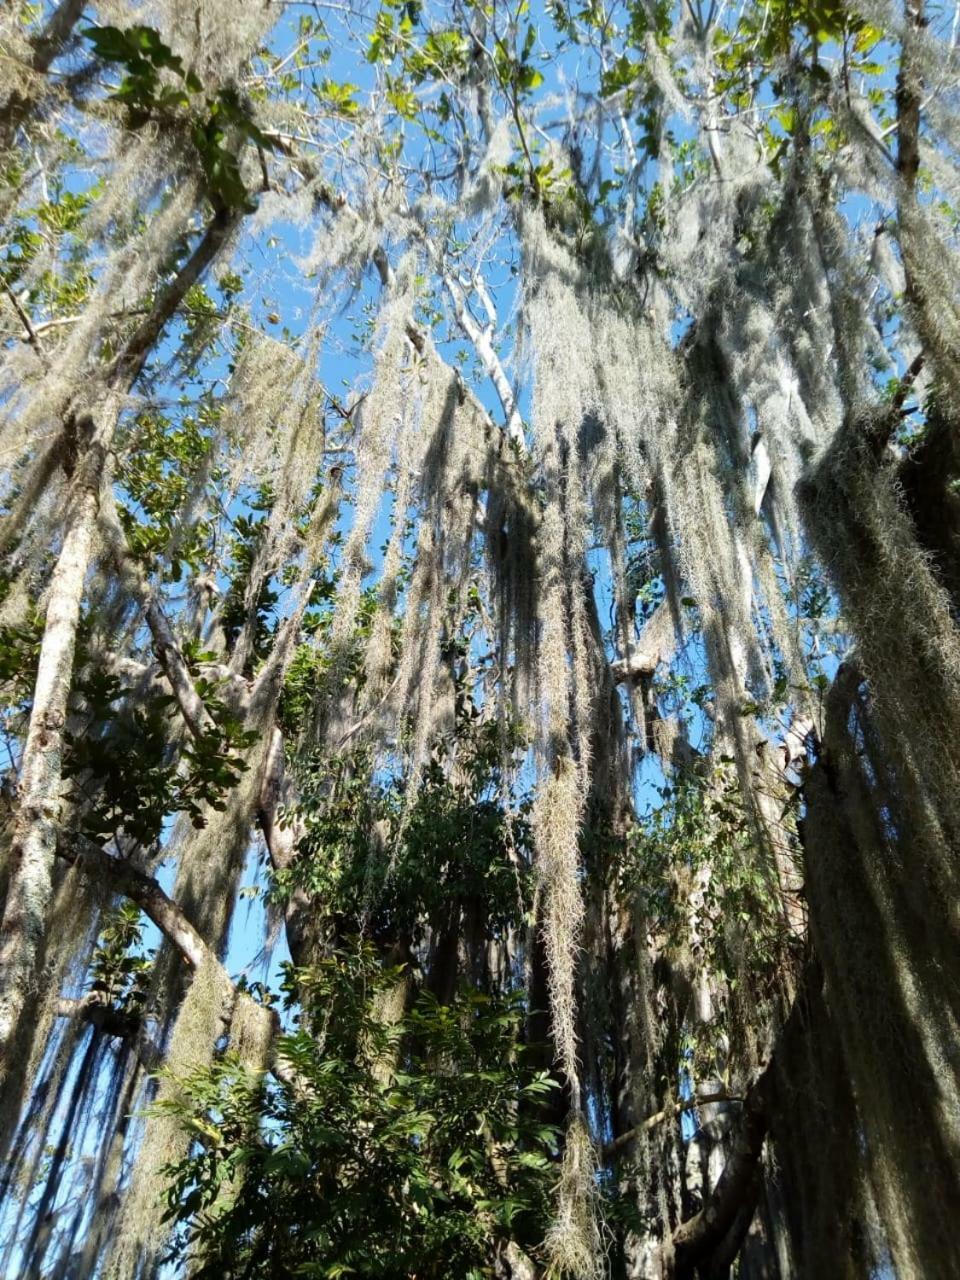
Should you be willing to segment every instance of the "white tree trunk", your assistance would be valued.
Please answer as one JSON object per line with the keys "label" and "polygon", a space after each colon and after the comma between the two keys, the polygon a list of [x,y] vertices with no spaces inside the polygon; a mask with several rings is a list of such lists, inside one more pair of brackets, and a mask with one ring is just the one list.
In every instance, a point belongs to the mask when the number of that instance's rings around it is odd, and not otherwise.
{"label": "white tree trunk", "polygon": [[78,429],[85,416],[93,431],[79,472],[61,550],[52,574],[30,719],[21,763],[16,816],[11,845],[9,880],[0,936],[0,1070],[5,1070],[18,1020],[36,975],[38,956],[51,890],[61,798],[63,737],[84,586],[91,561],[108,445],[117,419],[118,401],[112,394],[94,415],[77,413]]}

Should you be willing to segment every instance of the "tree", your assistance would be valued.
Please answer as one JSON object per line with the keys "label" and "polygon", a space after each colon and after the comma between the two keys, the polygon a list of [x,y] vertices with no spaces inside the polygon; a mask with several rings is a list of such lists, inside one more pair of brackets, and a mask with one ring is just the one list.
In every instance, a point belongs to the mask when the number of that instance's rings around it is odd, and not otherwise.
{"label": "tree", "polygon": [[3,1269],[28,1276],[293,1275],[708,1278],[956,1275],[960,1137],[958,845],[960,841],[960,465],[956,14],[915,0],[894,8],[776,0],[741,5],[396,3],[112,6],[63,1],[8,6],[0,20],[4,106],[0,128],[0,677],[5,691],[0,1014]]}

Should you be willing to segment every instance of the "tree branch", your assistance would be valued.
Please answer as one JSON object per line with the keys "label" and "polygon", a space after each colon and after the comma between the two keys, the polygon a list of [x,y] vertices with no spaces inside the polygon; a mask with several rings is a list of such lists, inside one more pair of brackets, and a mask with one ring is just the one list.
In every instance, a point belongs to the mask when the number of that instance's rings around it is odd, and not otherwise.
{"label": "tree branch", "polygon": [[54,60],[72,37],[74,27],[81,16],[86,0],[61,0],[42,31],[34,40],[33,70],[40,74],[46,73]]}
{"label": "tree branch", "polygon": [[[236,988],[219,959],[173,900],[165,893],[156,880],[124,861],[108,854],[91,840],[76,836],[72,844],[62,838],[58,843],[57,853],[63,860],[98,877],[115,892],[135,902],[195,971],[202,964],[210,965],[219,971],[220,977],[236,994]],[[274,1055],[270,1068],[277,1078],[292,1087],[301,1087],[298,1074]],[[275,1035],[280,1029],[279,1015],[270,1009]]]}
{"label": "tree branch", "polygon": [[29,315],[21,304],[19,300],[9,286],[5,283],[4,290],[20,321],[26,333],[26,340],[34,349],[45,370],[49,370],[49,363],[37,332],[33,325]]}
{"label": "tree branch", "polygon": [[57,855],[63,860],[92,874],[120,894],[135,902],[179,952],[185,961],[195,970],[207,961],[223,969],[215,954],[176,904],[152,877],[138,870],[125,860],[113,857],[93,842],[82,837],[67,838],[58,840]]}
{"label": "tree branch", "polygon": [[74,999],[63,997],[59,1000],[57,1011],[58,1017],[81,1019],[108,1035],[125,1040],[134,1045],[141,1064],[149,1071],[155,1070],[160,1064],[162,1056],[155,1043],[143,1034],[143,1019],[140,1015],[119,1010],[113,1007],[104,991],[93,990],[78,998]]}
{"label": "tree branch", "polygon": [[154,591],[131,557],[111,493],[106,494],[101,506],[101,522],[118,575],[127,591],[142,607],[150,631],[157,660],[174,694],[188,729],[197,738],[216,730],[216,725],[195,688],[178,642]]}
{"label": "tree branch", "polygon": [[771,1074],[772,1060],[749,1089],[745,1098],[738,1128],[734,1136],[732,1148],[714,1190],[700,1211],[677,1228],[672,1237],[675,1270],[678,1277],[688,1275],[694,1266],[721,1244],[731,1227],[749,1190],[761,1155],[768,1126],[766,1111],[766,1090]]}
{"label": "tree branch", "polygon": [[603,1155],[608,1156],[614,1154],[640,1134],[651,1130],[666,1120],[674,1118],[687,1111],[695,1110],[700,1107],[714,1103],[740,1103],[744,1101],[742,1097],[723,1092],[714,1092],[677,1101],[666,1108],[647,1117],[637,1125],[624,1132],[603,1147]]}
{"label": "tree branch", "polygon": [[908,192],[913,195],[920,163],[919,141],[922,91],[922,75],[915,36],[925,25],[923,0],[907,0],[905,7],[906,22],[900,69],[897,80],[896,97],[898,133],[897,168]]}
{"label": "tree branch", "polygon": [[[711,1194],[699,1212],[676,1228],[669,1243],[673,1256],[673,1273],[677,1280],[684,1280],[721,1248],[737,1222],[742,1221],[744,1206],[755,1189],[759,1165],[769,1125],[768,1111],[770,1086],[780,1057],[795,1050],[795,1037],[804,1031],[805,995],[812,985],[822,980],[818,963],[811,957],[798,983],[797,993],[768,1062],[746,1092],[738,1126],[733,1136],[732,1146],[721,1174]],[[742,1225],[745,1231],[749,1226],[749,1219]]]}
{"label": "tree branch", "polygon": [[187,293],[216,258],[244,216],[243,209],[221,209],[215,213],[190,257],[170,282],[159,291],[147,316],[125,342],[114,362],[109,379],[114,385],[121,385],[128,389],[133,385],[144,367],[147,357]]}

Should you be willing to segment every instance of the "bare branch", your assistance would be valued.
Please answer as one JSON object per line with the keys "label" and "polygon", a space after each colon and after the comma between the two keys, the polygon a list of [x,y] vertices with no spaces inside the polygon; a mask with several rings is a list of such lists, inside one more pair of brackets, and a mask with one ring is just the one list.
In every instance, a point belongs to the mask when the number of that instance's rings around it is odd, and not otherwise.
{"label": "bare branch", "polygon": [[744,1098],[721,1091],[682,1099],[647,1117],[639,1124],[619,1135],[612,1141],[603,1147],[603,1154],[607,1156],[614,1154],[628,1144],[641,1133],[650,1131],[668,1119],[672,1119],[688,1111],[693,1111],[702,1106],[714,1103],[742,1103]]}
{"label": "bare branch", "polygon": [[34,349],[45,368],[49,369],[49,363],[38,335],[28,314],[10,287],[5,283],[3,287],[5,292],[24,328],[26,335],[26,340]]}
{"label": "bare branch", "polygon": [[155,879],[137,869],[127,861],[113,857],[93,842],[83,838],[74,838],[73,842],[62,838],[57,845],[57,856],[70,863],[77,865],[138,905],[193,969],[197,968],[207,960],[222,969],[219,960],[173,900],[165,893]]}

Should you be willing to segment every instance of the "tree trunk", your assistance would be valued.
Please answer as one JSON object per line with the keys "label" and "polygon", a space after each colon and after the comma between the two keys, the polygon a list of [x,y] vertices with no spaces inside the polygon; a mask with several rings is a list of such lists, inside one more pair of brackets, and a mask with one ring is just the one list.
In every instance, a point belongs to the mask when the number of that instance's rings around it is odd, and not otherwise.
{"label": "tree trunk", "polygon": [[95,381],[85,400],[73,407],[64,423],[63,437],[74,442],[81,455],[75,472],[63,543],[52,575],[32,708],[20,769],[18,809],[13,831],[0,946],[0,1070],[5,1072],[18,1019],[35,978],[51,884],[59,814],[64,730],[85,581],[92,561],[101,494],[109,480],[107,462],[123,401],[140,375],[148,357],[185,296],[226,243],[242,212],[219,209],[177,276],[159,291],[150,312],[128,339],[105,375]]}
{"label": "tree trunk", "polygon": [[76,489],[60,554],[52,575],[32,708],[21,764],[18,809],[12,837],[9,876],[0,943],[0,1064],[6,1065],[19,1016],[35,976],[51,889],[59,817],[64,732],[82,599],[93,550],[96,523],[109,443],[119,409],[114,395],[100,409],[96,418],[87,412],[77,415],[78,430],[87,427],[91,438]]}

